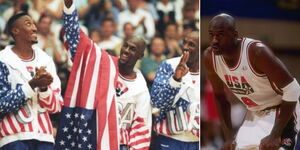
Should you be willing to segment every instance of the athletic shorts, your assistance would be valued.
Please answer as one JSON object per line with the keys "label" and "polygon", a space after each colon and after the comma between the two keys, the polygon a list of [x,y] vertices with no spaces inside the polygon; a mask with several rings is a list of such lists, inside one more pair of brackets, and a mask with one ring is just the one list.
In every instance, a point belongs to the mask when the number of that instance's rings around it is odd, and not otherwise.
{"label": "athletic shorts", "polygon": [[[260,142],[262,139],[270,134],[272,129],[275,122],[275,118],[279,115],[278,112],[278,108],[274,108],[272,109],[268,109],[263,111],[255,112],[248,111],[246,114],[245,118],[243,123],[239,129],[235,139],[236,139],[236,150],[258,150],[259,148]],[[297,116],[294,112],[286,127],[285,128],[281,137],[281,148],[278,150],[294,150],[294,149],[296,145],[297,135],[299,126],[297,124]],[[296,109],[299,109],[298,104],[297,105]]]}

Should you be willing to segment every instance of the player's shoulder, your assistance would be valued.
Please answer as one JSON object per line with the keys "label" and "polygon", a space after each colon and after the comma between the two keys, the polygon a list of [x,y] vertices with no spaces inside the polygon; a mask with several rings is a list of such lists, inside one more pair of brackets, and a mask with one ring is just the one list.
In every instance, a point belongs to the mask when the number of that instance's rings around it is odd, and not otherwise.
{"label": "player's shoulder", "polygon": [[274,55],[273,51],[265,44],[261,41],[257,40],[253,40],[253,42],[252,40],[250,44],[249,42],[248,55],[249,53],[250,60],[253,59],[254,59],[258,57],[267,56]]}
{"label": "player's shoulder", "polygon": [[46,61],[53,61],[52,57],[49,56],[46,52],[36,45],[33,45],[32,48],[34,49],[35,53],[37,56],[35,56],[41,60]]}
{"label": "player's shoulder", "polygon": [[211,71],[215,70],[213,68],[213,56],[214,56],[212,48],[210,46],[206,48],[203,53],[203,59],[204,65],[206,69],[206,70]]}
{"label": "player's shoulder", "polygon": [[139,69],[135,68],[134,67],[134,71],[136,72],[136,82],[140,83],[138,84],[145,86],[143,87],[147,87],[147,84],[145,79],[142,73]]}
{"label": "player's shoulder", "polygon": [[212,55],[213,51],[212,48],[210,46],[206,48],[203,53],[203,58],[206,59],[211,59],[213,54]]}

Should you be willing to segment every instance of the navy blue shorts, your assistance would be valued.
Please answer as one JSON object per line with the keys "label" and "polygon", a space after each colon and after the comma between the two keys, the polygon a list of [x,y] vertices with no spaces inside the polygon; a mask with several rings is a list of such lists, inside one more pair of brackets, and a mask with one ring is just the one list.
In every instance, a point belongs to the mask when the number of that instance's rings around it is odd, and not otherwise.
{"label": "navy blue shorts", "polygon": [[152,142],[152,148],[150,149],[157,150],[198,150],[200,149],[199,144],[199,142],[185,142],[176,140],[162,135],[158,135],[156,136],[155,136]]}

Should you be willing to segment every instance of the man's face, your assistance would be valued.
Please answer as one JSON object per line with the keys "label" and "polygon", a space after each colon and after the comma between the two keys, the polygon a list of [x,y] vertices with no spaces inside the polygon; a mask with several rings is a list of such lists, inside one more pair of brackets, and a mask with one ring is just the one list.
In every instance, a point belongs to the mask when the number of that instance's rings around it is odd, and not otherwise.
{"label": "man's face", "polygon": [[191,54],[189,54],[189,59],[187,63],[188,66],[195,63],[197,61],[199,61],[199,50],[200,52],[199,45],[199,35],[198,35],[194,32],[192,32],[183,39],[183,51],[187,51]]}
{"label": "man's face", "polygon": [[209,27],[209,35],[210,45],[214,52],[218,55],[223,54],[225,50],[229,47],[231,47],[234,43],[236,35],[235,34],[233,30],[225,26],[219,26],[212,23]]}
{"label": "man's face", "polygon": [[127,0],[127,4],[128,4],[130,10],[134,10],[134,11],[138,8],[140,1],[141,0]]}
{"label": "man's face", "polygon": [[124,33],[125,37],[129,37],[133,35],[134,33],[134,26],[132,24],[128,23],[129,24],[125,24],[124,27]]}
{"label": "man's face", "polygon": [[108,37],[112,36],[114,32],[115,26],[113,22],[111,21],[106,21],[104,22],[103,22],[100,29],[101,33],[101,36]]}
{"label": "man's face", "polygon": [[14,24],[14,26],[12,30],[13,34],[15,38],[19,38],[23,40],[31,42],[33,44],[37,43],[37,29],[35,24],[31,17],[27,16],[21,16]]}
{"label": "man's face", "polygon": [[129,40],[125,42],[121,49],[119,61],[120,65],[121,64],[133,65],[134,66],[137,60],[141,58],[142,58],[142,47],[140,43],[136,41],[132,40]]}
{"label": "man's face", "polygon": [[165,51],[165,44],[163,40],[164,39],[159,38],[155,38],[152,40],[151,47],[151,51],[154,55],[159,56],[161,56]]}
{"label": "man's face", "polygon": [[168,25],[165,32],[165,36],[169,38],[174,38],[172,39],[177,38],[177,32],[178,34],[177,30],[176,25]]}

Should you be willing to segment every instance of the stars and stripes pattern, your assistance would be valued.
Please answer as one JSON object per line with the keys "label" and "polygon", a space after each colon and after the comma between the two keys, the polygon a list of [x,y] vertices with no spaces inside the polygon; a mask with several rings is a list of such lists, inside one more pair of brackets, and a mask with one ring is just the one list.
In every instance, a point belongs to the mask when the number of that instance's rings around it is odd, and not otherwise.
{"label": "stars and stripes pattern", "polygon": [[[60,82],[56,74],[55,65],[50,57],[46,57],[38,60],[44,60],[42,61],[37,61],[33,64],[37,65],[31,68],[35,68],[36,66],[44,61],[50,62],[46,66],[54,79],[53,83],[49,86],[47,91],[43,92],[35,92],[31,90],[33,92],[28,95],[25,94],[26,90],[30,90],[31,87],[26,83],[30,79],[22,79],[20,73],[23,75],[29,72],[28,67],[26,67],[26,63],[19,60],[14,59],[13,61],[20,66],[15,69],[10,69],[11,65],[5,65],[10,64],[12,59],[4,60],[5,63],[0,63],[0,112],[1,116],[0,131],[0,147],[11,142],[19,140],[38,139],[42,141],[54,142],[53,135],[53,128],[49,117],[49,113],[55,113],[61,111],[61,106],[63,101],[60,95]],[[10,57],[12,53],[10,46],[1,52],[3,52]],[[34,52],[39,54],[40,57],[45,56],[41,50],[35,49],[34,48]]]}
{"label": "stars and stripes pattern", "polygon": [[129,149],[138,150],[148,150],[150,145],[151,137],[151,131],[147,125],[145,123],[144,119],[139,117],[136,118],[136,119],[132,121],[131,127],[127,129],[121,128],[121,143],[131,148]]}
{"label": "stars and stripes pattern", "polygon": [[25,95],[24,92],[23,92],[20,84],[16,85],[16,89],[12,89],[10,84],[8,81],[8,79],[9,71],[6,65],[2,62],[0,62],[0,121],[10,112],[15,112],[25,105],[28,99],[25,99]]}
{"label": "stars and stripes pattern", "polygon": [[[154,123],[153,127],[154,131],[160,134],[171,136],[173,135],[180,134],[183,132],[190,132],[195,135],[199,137],[200,131],[200,98],[192,100],[187,100],[180,96],[174,103],[176,95],[180,92],[181,85],[180,87],[172,87],[170,84],[170,79],[174,73],[175,67],[169,62],[178,60],[178,64],[180,59],[177,58],[165,61],[161,64],[156,74],[151,90],[151,101],[152,105],[160,110],[158,115],[154,119]],[[193,107],[193,111],[189,110]],[[199,105],[195,108],[194,105]],[[193,84],[193,82],[190,83]]]}
{"label": "stars and stripes pattern", "polygon": [[64,27],[67,39],[69,49],[71,52],[74,62],[65,94],[64,105],[61,115],[61,121],[58,131],[55,147],[56,150],[78,149],[89,150],[117,150],[119,146],[118,139],[118,133],[115,101],[114,92],[116,80],[117,69],[115,60],[104,51],[99,49],[79,28],[77,11],[74,9],[73,14],[68,14],[64,13]]}

